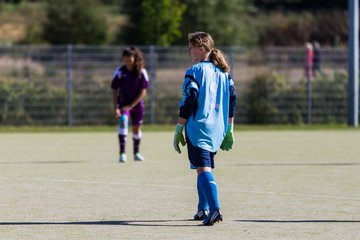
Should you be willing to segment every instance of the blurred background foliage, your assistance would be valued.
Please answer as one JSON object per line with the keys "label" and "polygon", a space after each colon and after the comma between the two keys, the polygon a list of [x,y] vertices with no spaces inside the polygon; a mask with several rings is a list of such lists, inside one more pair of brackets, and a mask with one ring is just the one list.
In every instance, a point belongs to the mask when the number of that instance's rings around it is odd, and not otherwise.
{"label": "blurred background foliage", "polygon": [[[238,100],[238,109],[243,109],[247,124],[304,124],[306,117],[306,84],[304,79],[295,83],[281,75],[274,73],[267,73],[258,76],[251,81],[251,85]],[[31,125],[48,124],[66,124],[66,90],[51,83],[45,78],[39,78],[34,81],[11,81],[0,78],[0,125],[11,125],[15,123]],[[332,75],[321,75],[316,78],[313,85],[314,94],[313,99],[313,121],[317,123],[345,123],[347,104],[346,98],[347,94],[347,75],[342,73],[336,73]],[[111,98],[107,82],[99,82],[91,79],[86,82],[94,87],[85,91],[77,91],[74,96],[73,111],[74,124],[116,124],[112,113]],[[177,106],[179,99],[179,95],[175,93],[159,93],[156,97],[157,105],[156,109],[157,123],[166,124],[173,124],[177,118]],[[145,105],[149,106],[149,97]],[[96,96],[96,104],[94,104],[94,96]],[[150,119],[146,119],[147,124]]]}
{"label": "blurred background foliage", "polygon": [[[30,44],[54,45],[73,44],[81,49],[83,45],[100,45],[105,48],[109,45],[150,45],[165,46],[158,55],[161,62],[172,61],[178,57],[179,63],[183,63],[187,57],[179,47],[181,54],[172,56],[171,60],[164,58],[168,46],[187,45],[187,33],[202,30],[212,34],[218,46],[243,46],[249,49],[264,50],[264,55],[271,56],[271,46],[303,46],[306,41],[317,41],[324,47],[338,47],[347,45],[347,1],[329,0],[159,0],[0,0],[0,45]],[[16,64],[17,55],[3,57],[3,69],[8,69],[10,65],[15,69],[8,74],[0,74],[0,124],[66,124],[68,97],[65,84],[53,83],[49,81],[51,73],[56,75],[53,68],[31,61],[25,46],[16,47],[24,47],[25,59]],[[239,98],[238,111],[246,122],[254,124],[283,123],[302,124],[306,118],[306,82],[301,76],[293,77],[273,71],[264,71],[261,66],[251,66],[251,62],[258,61],[256,52],[249,51],[249,61],[243,68],[255,68],[256,75],[249,75],[246,86],[241,84],[241,94]],[[109,92],[108,80],[102,81],[82,70],[92,57],[107,57],[96,49],[96,54],[77,59],[80,72],[86,82],[74,82],[74,88],[82,90],[74,91],[73,100],[74,124],[114,124],[115,120],[112,115],[111,96]],[[335,70],[333,74],[326,73],[317,76],[313,82],[313,99],[314,123],[346,123],[347,76],[343,71]],[[176,119],[179,97],[178,92],[158,91],[155,97],[157,122],[172,124]],[[297,67],[302,68],[302,56],[292,55],[279,59],[268,59],[273,63],[284,61],[291,61],[295,57]],[[24,71],[24,78],[17,75]],[[148,106],[151,99],[145,98]],[[46,55],[45,50],[38,53]],[[175,69],[169,69],[171,75]],[[240,61],[246,62],[246,57]],[[87,89],[82,86],[92,86]]]}
{"label": "blurred background foliage", "polygon": [[324,46],[339,46],[346,45],[347,37],[347,1],[331,0],[237,0],[103,0],[79,0],[75,1],[67,0],[1,0],[0,5],[0,44],[53,44],[102,45],[116,44],[157,45],[163,46],[180,45],[186,43],[187,33],[200,30],[210,32],[215,38],[217,45],[268,46],[300,46],[306,41],[317,41]]}

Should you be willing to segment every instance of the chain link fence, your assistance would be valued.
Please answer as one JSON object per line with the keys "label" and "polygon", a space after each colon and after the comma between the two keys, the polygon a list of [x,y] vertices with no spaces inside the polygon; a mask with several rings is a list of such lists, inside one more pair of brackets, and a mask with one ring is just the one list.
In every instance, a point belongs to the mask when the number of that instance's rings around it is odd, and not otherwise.
{"label": "chain link fence", "polygon": [[[0,47],[0,125],[106,125],[115,124],[112,106],[110,83],[115,68],[122,64],[121,54],[125,46],[6,46]],[[221,47],[231,66],[231,73],[235,81],[238,98],[238,104],[236,112],[236,122],[261,124],[276,123],[305,123],[308,115],[306,88],[306,75],[304,69],[304,48],[259,48]],[[150,87],[145,100],[146,106],[144,124],[173,124],[176,120],[178,112],[178,103],[181,97],[181,88],[185,71],[191,65],[186,47],[173,47],[141,46],[150,78]],[[311,80],[312,85],[311,114],[313,123],[346,122],[347,102],[347,51],[343,48],[321,48],[321,68],[315,72]]]}

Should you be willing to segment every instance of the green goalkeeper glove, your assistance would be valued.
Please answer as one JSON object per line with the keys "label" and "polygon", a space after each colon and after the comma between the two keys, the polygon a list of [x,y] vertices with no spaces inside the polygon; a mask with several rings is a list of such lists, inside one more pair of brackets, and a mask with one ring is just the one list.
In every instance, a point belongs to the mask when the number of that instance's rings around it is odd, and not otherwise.
{"label": "green goalkeeper glove", "polygon": [[184,137],[183,133],[182,133],[184,126],[180,124],[177,124],[176,127],[173,143],[174,148],[180,155],[181,151],[179,147],[179,142],[183,145],[181,146],[185,146],[186,143]]}
{"label": "green goalkeeper glove", "polygon": [[223,150],[227,151],[231,149],[234,143],[233,126],[234,125],[229,123],[228,126],[226,134],[224,139],[220,147]]}

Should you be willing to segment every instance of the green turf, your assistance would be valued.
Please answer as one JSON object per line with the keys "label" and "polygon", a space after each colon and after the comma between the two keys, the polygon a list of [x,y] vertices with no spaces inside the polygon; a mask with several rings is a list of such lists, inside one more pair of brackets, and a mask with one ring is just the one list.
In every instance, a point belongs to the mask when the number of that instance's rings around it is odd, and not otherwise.
{"label": "green turf", "polygon": [[[216,156],[216,167],[214,174],[219,190],[219,196],[224,216],[224,222],[213,227],[200,227],[198,222],[190,221],[196,209],[196,177],[194,171],[189,171],[186,150],[179,156],[172,148],[173,131],[144,131],[142,151],[146,158],[144,163],[134,162],[130,153],[127,164],[117,163],[117,151],[116,132],[104,132],[0,133],[0,173],[1,189],[0,212],[0,239],[190,239],[357,239],[359,235],[360,217],[360,132],[346,129],[308,131],[298,130],[266,131],[260,129],[236,132],[236,144],[231,152],[219,152]],[[131,134],[127,151],[131,152]]]}
{"label": "green turf", "polygon": [[[0,127],[0,133],[18,133],[20,132],[24,133],[28,132],[32,133],[36,132],[40,132],[44,133],[49,132],[112,132],[116,129],[116,125],[112,126],[74,126],[70,127],[66,126],[4,126]],[[263,131],[296,130],[306,131],[327,130],[359,130],[359,128],[350,127],[344,124],[326,124],[304,125],[257,125],[235,124],[235,131]],[[175,122],[174,125],[155,125],[147,124],[143,126],[143,130],[146,131],[156,132],[161,131],[173,131],[175,127]]]}

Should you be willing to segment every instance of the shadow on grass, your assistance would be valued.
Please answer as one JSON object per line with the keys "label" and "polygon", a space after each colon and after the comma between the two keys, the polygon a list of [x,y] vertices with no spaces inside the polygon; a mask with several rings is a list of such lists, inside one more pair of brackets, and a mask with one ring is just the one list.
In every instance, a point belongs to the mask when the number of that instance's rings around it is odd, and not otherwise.
{"label": "shadow on grass", "polygon": [[235,221],[239,222],[243,222],[260,223],[360,223],[360,221],[358,220],[236,220]]}
{"label": "shadow on grass", "polygon": [[10,161],[6,162],[0,162],[0,164],[71,164],[78,163],[82,163],[85,161],[29,161],[27,162],[23,161],[25,162],[17,161]]}
{"label": "shadow on grass", "polygon": [[233,163],[228,163],[229,165],[244,166],[349,166],[360,165],[360,163],[237,163],[231,164]]}
{"label": "shadow on grass", "polygon": [[[68,222],[55,222],[57,221],[51,222],[52,221],[44,222],[38,222],[34,221],[30,222],[0,222],[0,226],[4,226],[9,225],[7,226],[28,225],[115,225],[130,226],[155,227],[159,226],[160,227],[194,227],[203,226],[200,221],[198,225],[194,225],[195,221],[191,219],[184,219],[182,220],[130,220],[108,221],[90,221]],[[172,224],[175,222],[192,222],[192,224],[188,223],[189,224]]]}

